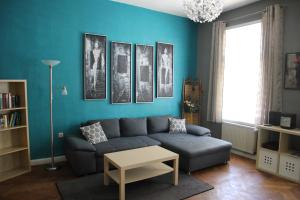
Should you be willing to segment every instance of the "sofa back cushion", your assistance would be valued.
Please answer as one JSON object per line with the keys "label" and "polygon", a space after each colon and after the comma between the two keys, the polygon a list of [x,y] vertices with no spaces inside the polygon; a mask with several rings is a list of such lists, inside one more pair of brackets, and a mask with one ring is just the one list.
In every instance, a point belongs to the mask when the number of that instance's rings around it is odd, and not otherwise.
{"label": "sofa back cushion", "polygon": [[89,120],[87,123],[88,125],[93,124],[97,122],[100,122],[101,125],[105,134],[108,139],[119,137],[120,137],[120,130],[119,119],[104,119],[100,120]]}
{"label": "sofa back cushion", "polygon": [[125,137],[138,136],[142,136],[147,135],[147,122],[146,118],[124,118],[120,119],[120,124],[121,136]]}
{"label": "sofa back cushion", "polygon": [[150,134],[161,132],[169,132],[169,118],[172,116],[168,115],[166,116],[157,116],[149,117],[147,118],[148,132]]}

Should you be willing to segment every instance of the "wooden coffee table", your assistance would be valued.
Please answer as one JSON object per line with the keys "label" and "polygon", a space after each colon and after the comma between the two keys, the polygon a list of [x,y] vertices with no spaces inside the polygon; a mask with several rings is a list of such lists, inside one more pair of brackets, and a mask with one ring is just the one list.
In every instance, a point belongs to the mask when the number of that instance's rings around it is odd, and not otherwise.
{"label": "wooden coffee table", "polygon": [[[104,154],[104,185],[109,185],[110,178],[119,184],[119,200],[125,200],[125,184],[134,182],[165,174],[168,173],[173,172],[173,184],[178,186],[178,163],[179,155],[175,153],[161,147],[157,146],[151,146],[147,147],[129,150],[112,153]],[[163,163],[161,163],[167,161],[173,161],[173,168]],[[110,170],[110,164],[117,168],[116,170]]]}

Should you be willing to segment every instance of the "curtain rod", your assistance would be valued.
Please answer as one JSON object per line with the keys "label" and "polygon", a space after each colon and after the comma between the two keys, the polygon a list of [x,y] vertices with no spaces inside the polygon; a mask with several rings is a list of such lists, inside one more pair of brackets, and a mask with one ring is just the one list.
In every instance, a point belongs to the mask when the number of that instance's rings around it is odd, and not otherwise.
{"label": "curtain rod", "polygon": [[241,16],[233,18],[226,20],[223,21],[226,23],[228,23],[233,21],[237,21],[237,20],[245,18],[251,16],[264,13],[266,10],[264,9],[265,10],[256,11],[258,12],[251,13]]}
{"label": "curtain rod", "polygon": [[[265,11],[266,13],[266,9],[264,9],[253,13],[251,13],[241,16],[233,18],[226,20],[223,21],[226,23],[227,23],[241,19],[251,16],[264,13]],[[284,6],[282,5],[280,5],[280,8],[284,8]]]}

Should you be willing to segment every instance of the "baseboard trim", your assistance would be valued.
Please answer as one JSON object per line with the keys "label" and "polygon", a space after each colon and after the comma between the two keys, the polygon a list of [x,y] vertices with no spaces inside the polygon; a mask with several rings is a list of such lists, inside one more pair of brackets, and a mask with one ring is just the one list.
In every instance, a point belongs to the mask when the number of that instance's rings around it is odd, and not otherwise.
{"label": "baseboard trim", "polygon": [[247,153],[234,149],[233,150],[232,148],[231,153],[244,157],[254,160],[256,160],[256,155],[254,155]]}
{"label": "baseboard trim", "polygon": [[[51,158],[49,157],[47,158],[37,159],[31,160],[31,166],[41,165],[48,164],[51,162]],[[64,155],[62,156],[58,156],[54,157],[55,162],[61,162],[66,161],[66,157]]]}

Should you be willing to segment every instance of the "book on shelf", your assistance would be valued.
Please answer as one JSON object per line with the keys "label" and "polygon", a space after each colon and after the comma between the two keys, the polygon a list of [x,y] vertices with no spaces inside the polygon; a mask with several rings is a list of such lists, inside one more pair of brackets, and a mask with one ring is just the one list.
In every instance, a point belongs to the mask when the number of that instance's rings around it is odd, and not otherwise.
{"label": "book on shelf", "polygon": [[0,93],[0,110],[3,109],[7,109],[20,107],[20,96],[16,95],[14,95],[11,93]]}
{"label": "book on shelf", "polygon": [[0,115],[0,128],[6,128],[13,127],[21,125],[21,116],[20,112],[13,112],[9,114],[4,114]]}

